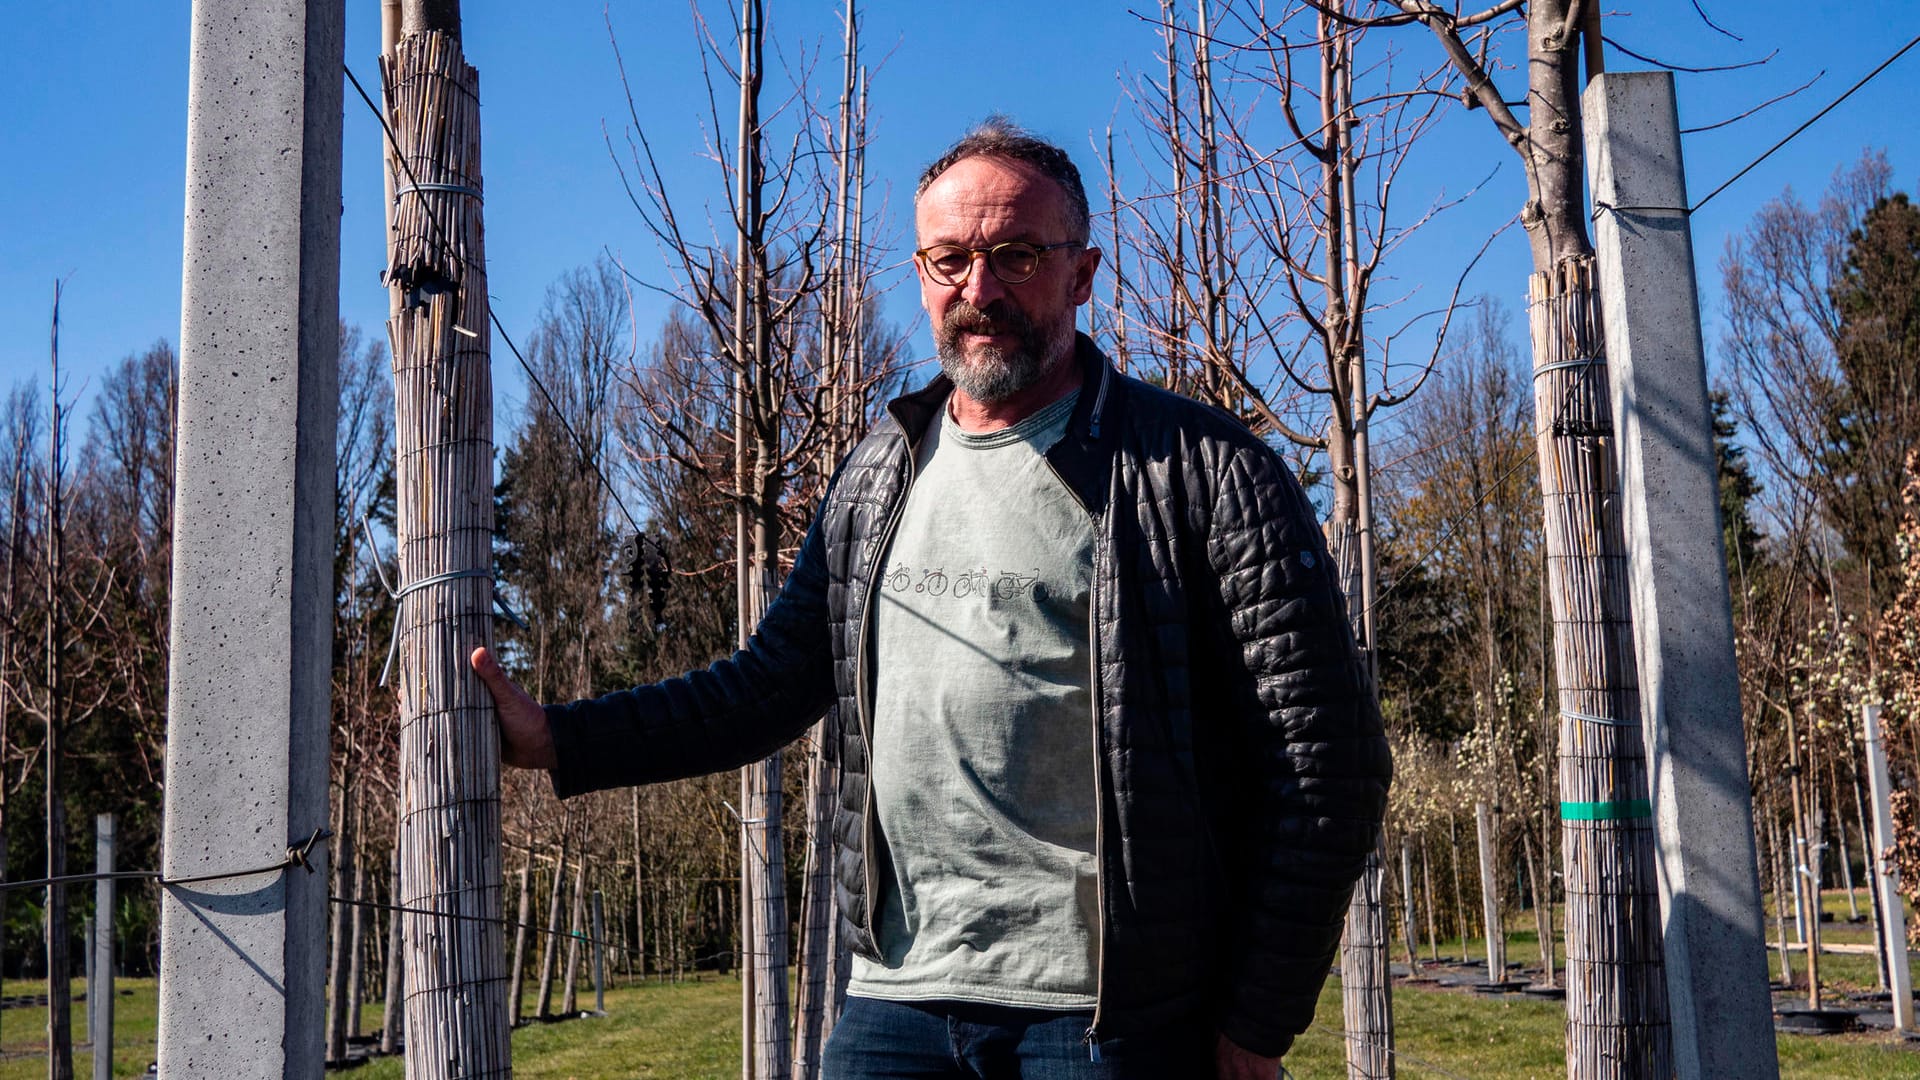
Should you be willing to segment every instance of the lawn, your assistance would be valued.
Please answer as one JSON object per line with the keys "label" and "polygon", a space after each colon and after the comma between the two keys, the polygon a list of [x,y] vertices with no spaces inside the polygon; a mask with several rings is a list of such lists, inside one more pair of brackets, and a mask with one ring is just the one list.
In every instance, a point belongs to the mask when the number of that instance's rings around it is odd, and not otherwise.
{"label": "lawn", "polygon": [[[520,1027],[513,1036],[516,1075],[524,1080],[731,1080],[738,1076],[739,983],[731,978],[708,977],[696,981],[609,988],[608,1017]],[[1556,1002],[1484,997],[1464,992],[1401,986],[1394,995],[1400,1076],[1484,1080],[1557,1080],[1565,1075],[1562,1054],[1562,1006]],[[1884,1033],[1819,1038],[1780,1036],[1778,1042],[1783,1078],[1890,1080],[1920,1076],[1920,1050],[1909,1049]],[[115,1077],[141,1076],[154,1057],[156,990],[153,980],[122,980],[116,1007]],[[1337,1080],[1344,1077],[1338,979],[1323,992],[1314,1027],[1301,1038],[1286,1063],[1299,1080]],[[0,1012],[0,1080],[28,1080],[44,1076],[44,1009],[26,1008]],[[1841,990],[1873,987],[1872,957],[1827,955],[1822,958],[1822,978]],[[1826,925],[1828,942],[1866,942],[1867,927],[1847,924],[1844,896],[1832,893],[1825,900],[1841,921]],[[1510,935],[1510,962],[1534,964],[1539,956],[1530,914],[1508,920],[1529,930]],[[340,1074],[344,1080],[403,1080],[399,1060],[387,1058]],[[363,1026],[370,1031],[380,1023],[381,1009],[374,1002],[363,1009]],[[90,1050],[76,1050],[76,1074],[90,1076]],[[73,1011],[76,1035],[84,1030],[84,1004]],[[7,993],[30,992],[32,983],[7,982]],[[1442,953],[1461,956],[1460,942],[1441,942]],[[1468,942],[1472,956],[1482,956],[1482,942]],[[1795,972],[1803,972],[1803,956],[1794,955]]]}

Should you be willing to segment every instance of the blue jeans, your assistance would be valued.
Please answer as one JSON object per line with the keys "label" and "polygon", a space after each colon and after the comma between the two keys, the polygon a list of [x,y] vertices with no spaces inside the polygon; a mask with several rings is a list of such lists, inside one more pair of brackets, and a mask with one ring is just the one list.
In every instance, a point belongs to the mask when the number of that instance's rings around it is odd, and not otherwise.
{"label": "blue jeans", "polygon": [[1141,1035],[1120,1034],[1102,1039],[1096,1049],[1085,1040],[1092,1014],[958,1002],[904,1003],[850,996],[824,1050],[822,1080],[1182,1080],[1212,1077],[1214,1033],[1187,1025]]}

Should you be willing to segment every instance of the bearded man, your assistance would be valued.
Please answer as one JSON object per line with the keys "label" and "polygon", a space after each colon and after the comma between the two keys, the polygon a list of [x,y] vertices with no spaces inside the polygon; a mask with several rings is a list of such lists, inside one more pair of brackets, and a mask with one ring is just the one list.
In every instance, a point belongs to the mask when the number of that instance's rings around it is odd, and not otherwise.
{"label": "bearded man", "polygon": [[1309,502],[1276,453],[1231,416],[1120,374],[1074,324],[1099,264],[1080,175],[1065,152],[994,117],[926,168],[915,197],[916,267],[943,374],[900,400],[841,466],[782,589],[744,650],[700,673],[566,705],[535,705],[482,649],[473,658],[499,704],[505,762],[550,770],[560,796],[739,767],[785,745],[837,701],[843,770],[835,825],[838,909],[854,961],[847,1001],[824,1054],[827,1078],[1273,1078],[1294,1037],[1307,1026],[1334,956],[1350,891],[1377,839],[1391,768],[1386,744]]}

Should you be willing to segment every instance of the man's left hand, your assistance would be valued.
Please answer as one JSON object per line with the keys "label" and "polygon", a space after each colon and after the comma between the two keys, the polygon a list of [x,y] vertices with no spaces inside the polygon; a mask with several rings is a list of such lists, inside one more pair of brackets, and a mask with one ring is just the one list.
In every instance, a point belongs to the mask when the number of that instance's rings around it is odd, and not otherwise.
{"label": "man's left hand", "polygon": [[1281,1058],[1262,1056],[1244,1049],[1222,1034],[1217,1037],[1215,1080],[1275,1080],[1280,1074]]}

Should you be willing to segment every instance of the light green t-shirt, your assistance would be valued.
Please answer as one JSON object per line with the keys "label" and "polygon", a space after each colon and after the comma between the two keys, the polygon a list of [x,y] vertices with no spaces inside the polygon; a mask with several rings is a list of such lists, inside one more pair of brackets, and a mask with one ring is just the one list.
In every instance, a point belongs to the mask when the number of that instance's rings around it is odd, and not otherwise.
{"label": "light green t-shirt", "polygon": [[1078,394],[1071,394],[1011,428],[971,436],[946,417],[930,427],[875,598],[874,800],[892,863],[877,921],[884,964],[855,958],[850,991],[864,996],[902,1000],[958,999],[1018,1006],[1084,1008],[1095,1002],[1097,903],[1095,844],[1097,812],[1089,639],[1092,523],[1042,456],[1065,432]]}

